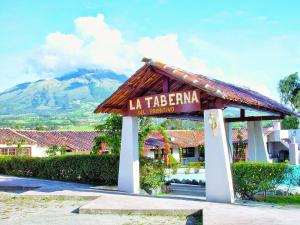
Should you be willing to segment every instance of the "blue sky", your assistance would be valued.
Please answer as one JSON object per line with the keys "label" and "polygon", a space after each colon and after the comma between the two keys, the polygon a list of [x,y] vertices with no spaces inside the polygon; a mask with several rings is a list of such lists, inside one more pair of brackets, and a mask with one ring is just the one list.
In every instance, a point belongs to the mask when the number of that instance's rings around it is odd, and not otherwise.
{"label": "blue sky", "polygon": [[0,83],[0,90],[4,90],[18,83],[56,76],[60,74],[74,70],[79,67],[93,67],[110,69],[120,73],[132,74],[141,65],[140,58],[144,56],[152,57],[187,69],[238,84],[248,86],[274,98],[278,98],[277,91],[277,84],[280,79],[289,74],[298,71],[300,66],[300,33],[299,29],[300,19],[299,15],[300,1],[294,1],[244,1],[181,1],[177,0],[129,1],[102,1],[86,0],[42,1],[36,0],[16,1],[0,0],[0,64],[1,68]]}

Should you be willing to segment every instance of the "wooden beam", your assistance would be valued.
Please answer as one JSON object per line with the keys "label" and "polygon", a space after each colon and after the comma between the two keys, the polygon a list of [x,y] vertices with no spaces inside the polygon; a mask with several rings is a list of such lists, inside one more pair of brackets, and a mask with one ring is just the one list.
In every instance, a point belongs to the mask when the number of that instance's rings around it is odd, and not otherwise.
{"label": "wooden beam", "polygon": [[280,120],[284,119],[284,116],[248,116],[250,117],[246,117],[230,118],[224,118],[225,122],[239,122],[254,121],[271,120]]}
{"label": "wooden beam", "polygon": [[246,110],[253,110],[251,111],[255,110],[259,112],[262,112],[274,114],[278,116],[279,116],[283,113],[285,112],[280,112],[276,110],[273,110],[268,108],[257,106],[250,105],[252,106],[250,106],[244,103],[239,103],[239,104],[231,102],[228,102],[227,106],[230,107],[238,108]]}
{"label": "wooden beam", "polygon": [[168,93],[170,91],[169,86],[169,81],[170,81],[169,77],[163,77],[163,93]]}
{"label": "wooden beam", "polygon": [[112,109],[122,109],[123,107],[124,106],[116,105],[107,105],[103,106],[103,108]]}
{"label": "wooden beam", "polygon": [[200,116],[195,115],[185,114],[166,114],[168,115],[162,114],[164,115],[152,115],[147,117],[150,117],[159,118],[176,119],[192,120],[197,121],[203,121],[204,119],[204,117],[199,115]]}
{"label": "wooden beam", "polygon": [[201,104],[201,110],[214,109],[224,109],[226,107],[227,101],[219,98],[215,98],[217,99],[206,101],[208,102],[202,103]]}
{"label": "wooden beam", "polygon": [[240,109],[240,117],[243,118],[245,117],[245,109]]}

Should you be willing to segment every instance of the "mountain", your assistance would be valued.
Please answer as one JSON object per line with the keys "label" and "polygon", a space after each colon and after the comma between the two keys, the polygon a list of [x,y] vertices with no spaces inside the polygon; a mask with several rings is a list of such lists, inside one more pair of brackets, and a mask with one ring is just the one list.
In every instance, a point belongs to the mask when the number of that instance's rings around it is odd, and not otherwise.
{"label": "mountain", "polygon": [[111,71],[103,70],[78,69],[77,71],[65,74],[56,78],[39,80],[35,82],[22,83],[0,93],[0,126],[18,126],[26,128],[28,127],[46,125],[51,126],[58,125],[53,128],[61,128],[61,126],[89,126],[100,118],[92,114],[96,106],[114,92],[127,78],[125,75],[117,74]]}

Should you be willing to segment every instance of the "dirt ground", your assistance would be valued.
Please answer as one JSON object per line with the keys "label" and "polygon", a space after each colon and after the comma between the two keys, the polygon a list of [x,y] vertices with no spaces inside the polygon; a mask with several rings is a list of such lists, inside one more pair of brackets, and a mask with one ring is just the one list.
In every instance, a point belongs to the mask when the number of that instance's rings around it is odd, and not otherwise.
{"label": "dirt ground", "polygon": [[172,225],[189,224],[194,224],[193,220],[187,220],[187,218],[183,216],[148,216],[126,215],[92,215],[78,214],[77,209],[92,199],[93,198],[81,197],[50,197],[28,196],[20,196],[15,194],[0,192],[0,224],[7,225],[83,225],[90,225],[94,224],[109,225],[151,225],[168,224]]}

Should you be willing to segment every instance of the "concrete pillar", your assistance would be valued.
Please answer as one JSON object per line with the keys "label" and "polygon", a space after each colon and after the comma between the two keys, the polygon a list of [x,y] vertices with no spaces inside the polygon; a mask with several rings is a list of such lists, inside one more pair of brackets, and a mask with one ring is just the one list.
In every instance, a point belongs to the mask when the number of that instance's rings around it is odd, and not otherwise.
{"label": "concrete pillar", "polygon": [[281,130],[281,123],[277,121],[278,122],[273,122],[273,126],[274,130]]}
{"label": "concrete pillar", "polygon": [[219,202],[232,203],[234,202],[234,196],[231,171],[229,159],[228,149],[225,132],[223,113],[222,109],[211,109],[209,110],[204,110],[205,141],[205,159],[206,181],[206,195],[207,201]]}
{"label": "concrete pillar", "polygon": [[228,146],[229,160],[231,164],[233,161],[233,151],[232,136],[232,123],[225,123],[225,129],[227,141]]}
{"label": "concrete pillar", "polygon": [[249,121],[247,122],[248,134],[248,155],[247,160],[250,161],[255,161],[270,162],[269,155],[267,149],[265,140],[262,126],[261,125],[261,121]]}
{"label": "concrete pillar", "polygon": [[124,116],[122,124],[122,131],[120,159],[119,169],[118,186],[118,191],[123,191],[129,193],[139,193],[140,188],[139,173],[139,163],[138,140],[138,118],[134,117]]}
{"label": "concrete pillar", "polygon": [[290,144],[289,145],[289,160],[291,165],[297,165],[299,164],[299,160],[298,145],[295,141],[295,137],[293,137]]}

